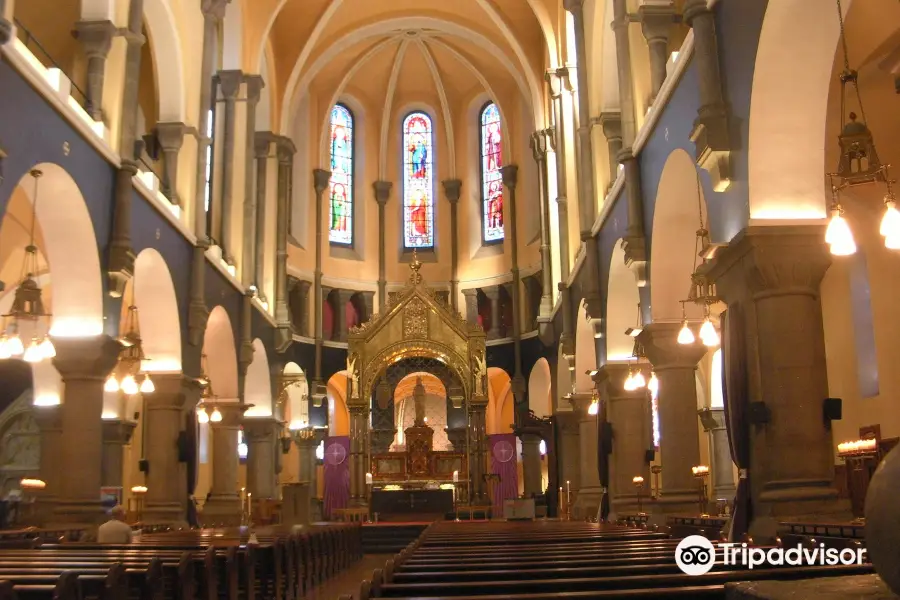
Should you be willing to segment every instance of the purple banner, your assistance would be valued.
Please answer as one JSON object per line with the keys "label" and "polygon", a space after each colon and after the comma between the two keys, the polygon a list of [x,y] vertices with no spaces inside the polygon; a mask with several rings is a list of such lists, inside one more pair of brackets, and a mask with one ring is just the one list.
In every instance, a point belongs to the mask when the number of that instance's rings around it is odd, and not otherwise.
{"label": "purple banner", "polygon": [[493,514],[495,518],[502,517],[504,500],[509,499],[514,499],[518,497],[517,462],[517,440],[515,434],[499,434],[489,436],[489,442],[491,461],[491,473],[499,475],[499,481],[493,481]]}
{"label": "purple banner", "polygon": [[350,440],[348,436],[326,437],[324,449],[324,492],[323,515],[324,519],[330,519],[334,509],[346,508],[349,502],[350,491],[349,468]]}

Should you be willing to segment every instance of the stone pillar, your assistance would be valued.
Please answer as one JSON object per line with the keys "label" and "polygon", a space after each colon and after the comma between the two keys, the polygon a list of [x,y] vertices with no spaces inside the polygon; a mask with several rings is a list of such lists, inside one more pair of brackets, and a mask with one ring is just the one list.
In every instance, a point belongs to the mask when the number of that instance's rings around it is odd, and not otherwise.
{"label": "stone pillar", "polygon": [[185,521],[186,493],[182,494],[182,482],[186,482],[186,464],[179,462],[178,439],[184,427],[184,409],[192,410],[199,390],[195,385],[192,389],[189,380],[180,374],[154,376],[155,392],[145,397],[145,413],[146,457],[149,467],[146,477],[147,492],[143,516],[147,521],[170,522]]}
{"label": "stone pillar", "polygon": [[194,232],[198,240],[206,240],[211,233],[207,231],[206,192],[206,172],[207,152],[211,144],[210,111],[214,109],[213,98],[213,76],[217,52],[219,24],[224,17],[225,9],[229,0],[201,0],[201,9],[203,16],[203,46],[201,60],[199,100],[197,167],[196,172],[194,214]]}
{"label": "stone pillar", "polygon": [[564,81],[568,76],[568,70],[564,67],[556,70],[551,70],[546,73],[545,78],[549,85],[554,117],[553,133],[549,139],[552,147],[555,152],[556,163],[557,205],[559,229],[560,276],[561,281],[566,281],[569,275],[570,267],[570,259],[568,225],[566,156],[565,126],[563,120],[563,96]]}
{"label": "stone pillar", "polygon": [[683,17],[685,22],[692,27],[694,34],[694,60],[697,66],[697,76],[699,87],[700,105],[691,135],[695,145],[695,154],[698,165],[709,172],[714,192],[724,192],[729,188],[731,179],[730,152],[729,114],[724,100],[722,80],[720,71],[715,16],[705,0],[686,0],[683,10]]}
{"label": "stone pillar", "polygon": [[573,508],[572,517],[583,519],[597,516],[603,496],[603,489],[600,483],[598,465],[598,446],[599,442],[597,426],[597,416],[589,414],[589,408],[593,400],[592,392],[575,392],[570,397],[570,402],[578,419],[580,460],[579,465],[580,476],[577,496]]}
{"label": "stone pillar", "polygon": [[379,271],[378,282],[378,291],[380,312],[384,313],[387,304],[386,277],[386,223],[385,208],[390,196],[392,187],[392,183],[388,181],[375,181],[373,187],[376,201],[378,205],[378,229],[379,233],[378,246]]}
{"label": "stone pillar", "polygon": [[526,498],[533,497],[533,496],[543,494],[540,446],[541,438],[533,434],[525,434],[521,436],[524,486],[524,494]]}
{"label": "stone pillar", "polygon": [[459,290],[458,267],[459,240],[458,229],[458,207],[461,191],[462,181],[458,179],[442,180],[442,185],[450,207],[451,249],[451,270],[450,293],[450,303],[454,312],[458,312],[458,300]]}
{"label": "stone pillar", "polygon": [[650,508],[650,476],[649,463],[646,459],[646,451],[652,449],[652,418],[650,402],[646,388],[629,392],[624,389],[624,382],[628,375],[628,366],[624,364],[607,364],[600,369],[595,377],[602,401],[606,404],[607,418],[612,434],[612,451],[609,458],[610,473],[609,484],[611,519],[617,514],[632,514],[638,511],[637,490],[632,482],[635,475],[644,477],[645,485],[641,493],[642,497],[641,508],[648,513]]}
{"label": "stone pillar", "polygon": [[638,338],[659,380],[660,455],[663,468],[661,493],[656,505],[662,513],[692,513],[698,510],[698,482],[692,475],[691,467],[700,464],[699,431],[696,370],[698,363],[708,351],[707,347],[698,342],[687,345],[678,344],[677,337],[682,323],[652,323],[644,327]]}
{"label": "stone pillar", "polygon": [[276,213],[276,249],[275,272],[275,297],[274,316],[277,324],[276,347],[282,352],[291,341],[290,326],[290,319],[287,302],[287,247],[288,225],[291,203],[290,195],[293,166],[293,157],[296,151],[295,146],[289,138],[279,136],[277,145],[278,161],[278,179]]}
{"label": "stone pillar", "polygon": [[304,436],[295,435],[294,441],[298,448],[299,462],[298,478],[299,482],[304,482],[311,483],[314,491],[317,482],[316,459],[315,451],[319,443],[319,441],[313,432],[303,432]]}
{"label": "stone pillar", "polygon": [[350,414],[350,453],[349,460],[351,505],[366,506],[366,489],[365,474],[368,470],[366,458],[368,437],[369,409],[366,404],[353,403],[348,406]]}
{"label": "stone pillar", "polygon": [[630,147],[625,147],[619,154],[617,158],[624,168],[628,223],[624,243],[625,257],[626,263],[635,275],[639,288],[647,285],[647,256],[643,209],[643,201],[639,160],[634,155]]}
{"label": "stone pillar", "polygon": [[247,490],[252,493],[253,499],[274,499],[276,495],[276,452],[281,450],[277,447],[278,441],[276,435],[278,428],[278,422],[272,417],[243,417],[243,428],[248,449],[247,463]]}
{"label": "stone pillar", "polygon": [[216,404],[223,417],[219,423],[210,423],[212,433],[213,455],[211,494],[203,509],[203,515],[206,522],[213,523],[236,524],[240,522],[240,497],[238,489],[238,469],[239,465],[238,446],[238,434],[246,406],[235,402]]}
{"label": "stone pillar", "polygon": [[325,384],[322,380],[322,358],[323,326],[322,322],[324,297],[322,288],[323,214],[324,191],[329,188],[331,172],[320,169],[313,169],[314,188],[316,196],[315,215],[316,220],[315,227],[315,256],[314,289],[315,365],[315,370],[311,394],[324,393]]}
{"label": "stone pillar", "polygon": [[530,145],[537,168],[538,174],[538,195],[540,203],[540,210],[541,244],[540,248],[542,276],[542,293],[539,311],[539,317],[549,317],[553,308],[552,281],[552,264],[550,238],[549,200],[547,176],[547,130],[542,130],[534,133],[530,136]]}
{"label": "stone pillar", "polygon": [[[117,29],[113,22],[108,21],[80,21],[75,24],[75,36],[81,43],[85,55],[88,60],[87,71],[87,112],[95,121],[103,121],[102,103],[105,74],[106,59],[111,47],[113,37],[117,34]],[[0,44],[4,43],[0,32]],[[2,20],[2,11],[0,11],[0,20]]]}
{"label": "stone pillar", "polygon": [[235,113],[236,103],[244,77],[241,70],[227,70],[218,72],[217,78],[224,102],[223,120],[222,163],[222,178],[221,209],[218,213],[213,215],[213,226],[212,237],[219,245],[222,251],[223,260],[230,265],[235,265],[235,260],[233,254],[235,244],[232,226],[235,197],[234,182],[234,168],[236,115]]}
{"label": "stone pillar", "polygon": [[500,320],[501,318],[499,296],[500,298],[500,285],[483,288],[481,289],[491,304],[491,324],[489,329],[486,333],[488,339],[495,339],[500,337]]}
{"label": "stone pillar", "polygon": [[206,252],[209,247],[207,238],[199,239],[193,248],[192,256],[188,321],[189,343],[194,346],[202,346],[209,313],[206,303],[205,294]]}
{"label": "stone pillar", "polygon": [[477,323],[479,314],[478,312],[477,299],[477,294],[478,290],[474,288],[462,290],[465,300],[466,318],[467,322],[473,325]]}
{"label": "stone pillar", "polygon": [[268,187],[268,162],[270,158],[270,147],[275,137],[269,132],[255,132],[254,137],[254,154],[257,165],[256,181],[255,234],[254,242],[255,248],[255,256],[253,260],[254,272],[254,283],[257,288],[257,293],[260,300],[265,301],[266,297],[264,292],[267,241],[266,236],[267,197]]}
{"label": "stone pillar", "polygon": [[254,187],[254,158],[256,154],[256,110],[264,83],[260,75],[247,75],[245,79],[247,100],[245,152],[245,182],[243,210],[243,229],[241,279],[242,285],[246,288],[254,284],[256,271],[255,262],[258,247],[262,245],[263,237],[257,243],[257,198]]}
{"label": "stone pillar", "polygon": [[599,119],[603,133],[607,140],[610,172],[609,186],[612,187],[618,176],[618,158],[623,147],[621,120],[621,114],[618,112],[605,112],[600,115]]}
{"label": "stone pillar", "polygon": [[489,500],[486,493],[483,475],[486,471],[486,455],[487,439],[485,425],[485,418],[487,403],[487,397],[472,397],[468,404],[468,413],[470,432],[469,454],[470,488],[469,492],[470,502],[474,505],[488,504]]}
{"label": "stone pillar", "polygon": [[40,478],[46,483],[46,487],[41,496],[39,503],[46,505],[46,510],[41,509],[42,516],[41,521],[45,521],[50,515],[56,499],[60,493],[60,474],[59,465],[61,464],[63,448],[62,443],[62,436],[61,405],[52,405],[50,406],[32,406],[32,415],[40,430]]}
{"label": "stone pillar", "polygon": [[301,308],[300,311],[300,321],[297,325],[299,334],[305,336],[310,336],[309,309],[310,290],[312,282],[302,280],[298,280],[296,285],[299,292]]}
{"label": "stone pillar", "polygon": [[567,360],[573,360],[575,352],[575,330],[574,313],[572,304],[571,291],[563,281],[558,284],[558,289],[560,297],[563,329],[560,338],[560,346],[563,354]]}
{"label": "stone pillar", "polygon": [[[563,494],[565,494],[567,481],[572,490],[577,491],[580,485],[580,431],[577,414],[571,410],[558,411],[555,416],[558,424],[558,435],[557,446],[559,453],[558,459],[559,473],[559,486],[563,488]],[[558,404],[563,405],[563,397]]]}
{"label": "stone pillar", "polygon": [[133,178],[138,172],[137,163],[123,155],[115,177],[113,220],[112,232],[108,251],[106,267],[108,282],[108,292],[111,297],[118,298],[124,294],[126,284],[133,274],[135,256],[131,246],[131,222],[133,191]]}
{"label": "stone pillar", "polygon": [[116,363],[121,346],[116,340],[104,335],[88,338],[54,338],[57,355],[52,363],[63,378],[64,394],[60,410],[61,439],[59,460],[55,467],[58,471],[56,479],[59,485],[54,520],[71,523],[94,523],[104,517],[100,502],[101,472],[103,449],[103,427],[101,419],[104,381]]}
{"label": "stone pillar", "polygon": [[833,484],[833,448],[831,431],[822,419],[822,402],[828,395],[823,323],[819,292],[821,280],[830,263],[822,225],[749,227],[737,235],[728,246],[719,252],[710,269],[710,277],[716,284],[717,292],[730,309],[741,310],[748,380],[747,401],[756,403],[764,422],[749,425],[752,515],[751,534],[761,539],[773,537],[778,520],[816,520],[832,522],[849,518],[849,507],[838,501]]}
{"label": "stone pillar", "polygon": [[138,93],[142,47],[146,40],[142,34],[143,26],[143,0],[129,0],[127,27],[123,33],[127,44],[122,94],[121,117],[119,144],[119,153],[126,159],[136,159],[135,144],[137,137]]}
{"label": "stone pillar", "polygon": [[466,452],[466,445],[467,429],[464,427],[457,427],[455,428],[445,428],[445,431],[452,446],[454,452]]}
{"label": "stone pillar", "polygon": [[365,309],[365,314],[362,316],[365,321],[368,321],[374,314],[374,292],[370,291],[363,291],[359,293],[361,298],[362,298]]}
{"label": "stone pillar", "polygon": [[108,486],[123,487],[124,447],[131,439],[136,423],[131,421],[115,420],[102,420],[103,449],[101,467],[101,486]]}
{"label": "stone pillar", "polygon": [[671,28],[674,23],[675,11],[672,2],[665,1],[660,3],[644,3],[638,9],[643,34],[648,44],[649,48],[651,75],[651,102],[656,98],[666,78],[666,67],[669,55],[668,49],[669,35]]}
{"label": "stone pillar", "polygon": [[337,306],[335,309],[334,321],[337,334],[337,341],[343,342],[347,341],[348,328],[346,316],[346,304],[356,292],[353,290],[339,289],[336,294]]}
{"label": "stone pillar", "polygon": [[178,155],[183,143],[186,127],[183,123],[172,122],[174,123],[156,123],[157,137],[163,152],[163,171],[162,192],[174,205],[181,205],[177,190],[178,160]]}
{"label": "stone pillar", "polygon": [[613,17],[612,28],[614,33],[616,48],[619,100],[622,136],[624,146],[630,148],[634,141],[636,134],[636,122],[629,29],[630,21],[628,10],[628,0],[613,0]]}
{"label": "stone pillar", "polygon": [[711,421],[709,429],[704,422],[704,430],[710,434],[710,447],[712,482],[711,500],[722,498],[726,499],[730,502],[734,497],[736,489],[734,478],[734,464],[732,460],[723,408],[708,409],[708,417]]}

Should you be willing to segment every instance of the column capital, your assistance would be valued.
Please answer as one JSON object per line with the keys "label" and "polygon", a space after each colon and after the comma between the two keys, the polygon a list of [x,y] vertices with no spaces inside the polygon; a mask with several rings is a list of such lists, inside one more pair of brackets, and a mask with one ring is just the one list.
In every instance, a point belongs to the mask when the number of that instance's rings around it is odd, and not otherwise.
{"label": "column capital", "polygon": [[336,290],[336,295],[338,300],[342,306],[346,304],[357,292],[356,290],[346,289],[340,288]]}
{"label": "column capital", "polygon": [[592,374],[592,378],[599,393],[605,401],[610,401],[636,399],[646,399],[647,397],[645,388],[632,391],[625,390],[624,385],[630,371],[630,365],[626,363],[606,363]]}
{"label": "column capital", "polygon": [[824,241],[825,224],[788,226],[751,226],[741,231],[726,247],[719,251],[709,266],[708,275],[716,284],[717,294],[729,304],[747,295],[752,297],[781,292],[809,294],[818,297],[820,283],[831,262],[830,255]]}
{"label": "column capital", "polygon": [[[375,198],[379,205],[385,205],[389,200],[393,185],[393,183],[389,181],[379,181],[381,180],[373,182],[373,190],[375,194]],[[326,172],[325,172],[330,180],[330,172]],[[327,187],[327,181],[325,185]]]}
{"label": "column capital", "polygon": [[460,200],[462,181],[459,179],[450,179],[441,181],[446,197],[451,204],[455,204]]}
{"label": "column capital", "polygon": [[296,148],[292,140],[285,136],[277,136],[275,140],[278,159],[280,164],[287,164],[291,162],[293,157],[296,152]]}
{"label": "column capital", "polygon": [[621,111],[603,111],[597,119],[597,122],[601,125],[604,136],[610,141],[617,140],[621,142],[622,138],[622,132]]}
{"label": "column capital", "polygon": [[675,322],[666,323],[652,323],[644,327],[637,338],[643,346],[646,356],[656,370],[694,368],[710,349],[697,341],[692,344],[678,344],[677,337],[683,323]]}
{"label": "column capital", "polygon": [[582,419],[589,418],[593,418],[596,416],[588,413],[591,404],[593,403],[594,397],[592,392],[573,392],[566,396],[573,409]]}
{"label": "column capital", "polygon": [[549,84],[551,96],[555,98],[561,94],[569,76],[569,71],[568,67],[560,67],[556,69],[550,69],[545,72],[545,81]]}
{"label": "column capital", "polygon": [[276,431],[280,424],[276,418],[272,416],[262,417],[263,416],[253,417],[243,416],[241,421],[246,438],[248,442],[261,442],[272,438],[272,436]]}
{"label": "column capital", "polygon": [[102,430],[103,442],[122,445],[126,444],[130,441],[135,428],[137,424],[136,422],[116,419],[117,420],[102,420]]}
{"label": "column capital", "polygon": [[329,187],[331,175],[332,172],[321,169],[314,169],[313,172],[314,188],[317,194],[321,194]]}
{"label": "column capital", "polygon": [[222,95],[228,100],[235,100],[239,92],[240,86],[244,79],[244,73],[240,70],[221,70],[216,75]]}
{"label": "column capital", "polygon": [[254,140],[255,158],[265,158],[269,156],[270,147],[272,144],[277,142],[277,135],[270,131],[262,131],[254,133]]}
{"label": "column capital", "polygon": [[74,37],[80,41],[87,58],[105,58],[111,48],[112,40],[117,35],[118,30],[114,23],[108,20],[100,20],[98,21],[79,21],[75,23]]}
{"label": "column capital", "polygon": [[581,15],[583,10],[583,6],[584,0],[563,0],[563,6],[565,10],[575,15]]}
{"label": "column capital", "polygon": [[532,133],[529,138],[529,146],[533,153],[534,160],[539,163],[546,160],[546,156],[548,148],[547,130],[539,130]]}
{"label": "column capital", "polygon": [[265,85],[264,81],[261,75],[255,74],[248,74],[243,77],[246,84],[246,91],[248,102],[255,103],[259,101],[261,92]]}
{"label": "column capital", "polygon": [[77,379],[102,379],[106,378],[115,365],[122,347],[121,343],[105,334],[94,337],[86,338],[65,338],[53,337],[53,343],[56,349],[56,356],[52,359],[53,365],[62,376],[64,380],[71,377]]}
{"label": "column capital", "polygon": [[174,151],[180,150],[183,144],[184,136],[187,131],[187,127],[184,123],[178,122],[161,122],[156,124],[156,136],[163,150]]}
{"label": "column capital", "polygon": [[660,3],[645,3],[640,6],[638,10],[641,24],[642,32],[648,43],[661,42],[668,43],[669,35],[672,26],[675,22],[675,16],[676,14],[674,6],[668,2]]}
{"label": "column capital", "polygon": [[515,190],[517,184],[518,166],[515,164],[508,164],[501,167],[501,173],[503,184],[511,190]]}
{"label": "column capital", "polygon": [[227,4],[231,2],[231,0],[201,0],[201,11],[204,16],[218,20],[223,20]]}
{"label": "column capital", "polygon": [[685,23],[693,28],[693,21],[698,17],[712,14],[708,6],[707,0],[686,0],[683,9],[683,18]]}
{"label": "column capital", "polygon": [[250,408],[250,406],[236,402],[223,402],[214,404],[222,415],[222,420],[216,423],[210,422],[211,428],[214,430],[218,428],[237,428],[242,424],[244,412]]}
{"label": "column capital", "polygon": [[469,289],[465,289],[461,290],[461,292],[464,296],[469,297],[476,297],[477,295],[478,289],[476,288],[467,288]]}

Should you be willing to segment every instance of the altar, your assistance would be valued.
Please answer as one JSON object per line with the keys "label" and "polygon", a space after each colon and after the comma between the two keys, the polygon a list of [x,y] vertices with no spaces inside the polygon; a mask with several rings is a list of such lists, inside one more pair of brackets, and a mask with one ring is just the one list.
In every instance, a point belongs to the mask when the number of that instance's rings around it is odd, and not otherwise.
{"label": "altar", "polygon": [[409,490],[373,490],[370,502],[370,514],[379,513],[379,520],[391,520],[391,516],[402,515],[407,518],[413,516],[418,519],[427,520],[443,519],[445,515],[454,511],[453,491],[446,489],[413,489]]}

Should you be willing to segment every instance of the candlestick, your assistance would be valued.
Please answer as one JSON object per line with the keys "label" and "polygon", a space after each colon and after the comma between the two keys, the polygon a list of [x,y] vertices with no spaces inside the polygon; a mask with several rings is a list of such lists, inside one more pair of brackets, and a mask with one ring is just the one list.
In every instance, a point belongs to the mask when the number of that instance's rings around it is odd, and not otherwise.
{"label": "candlestick", "polygon": [[454,483],[458,483],[459,481],[459,472],[458,470],[454,470],[453,473],[453,481]]}

